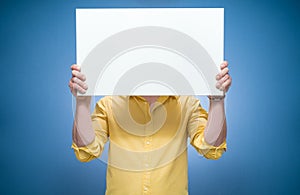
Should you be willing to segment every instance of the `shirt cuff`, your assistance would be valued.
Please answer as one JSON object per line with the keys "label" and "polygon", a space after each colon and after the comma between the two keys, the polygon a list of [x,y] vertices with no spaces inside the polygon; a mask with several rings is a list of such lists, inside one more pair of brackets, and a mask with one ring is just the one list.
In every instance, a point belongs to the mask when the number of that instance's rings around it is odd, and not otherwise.
{"label": "shirt cuff", "polygon": [[219,159],[226,150],[227,148],[227,144],[225,139],[221,145],[217,146],[214,146],[207,143],[204,138],[204,134],[203,133],[197,138],[199,139],[194,139],[191,143],[201,155],[203,155],[205,158],[210,159],[216,160]]}
{"label": "shirt cuff", "polygon": [[101,150],[99,144],[97,143],[97,139],[95,136],[95,139],[89,144],[85,146],[79,147],[73,142],[71,148],[73,148],[77,159],[82,162],[88,162],[94,159],[99,157],[101,153]]}

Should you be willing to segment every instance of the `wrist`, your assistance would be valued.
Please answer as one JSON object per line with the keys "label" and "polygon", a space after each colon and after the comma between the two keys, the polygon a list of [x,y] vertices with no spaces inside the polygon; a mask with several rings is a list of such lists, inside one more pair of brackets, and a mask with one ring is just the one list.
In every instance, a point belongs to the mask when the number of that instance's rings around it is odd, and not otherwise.
{"label": "wrist", "polygon": [[77,96],[76,99],[76,104],[79,105],[90,105],[91,100],[91,96]]}
{"label": "wrist", "polygon": [[220,95],[222,96],[208,96],[209,100],[215,102],[219,102],[224,100],[225,99],[225,95]]}

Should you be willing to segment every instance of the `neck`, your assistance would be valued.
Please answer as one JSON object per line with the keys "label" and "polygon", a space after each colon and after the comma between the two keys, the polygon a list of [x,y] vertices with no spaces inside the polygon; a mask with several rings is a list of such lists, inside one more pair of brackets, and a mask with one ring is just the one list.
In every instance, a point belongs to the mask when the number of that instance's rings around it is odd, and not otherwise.
{"label": "neck", "polygon": [[160,96],[140,96],[146,99],[149,103],[150,104],[154,103]]}

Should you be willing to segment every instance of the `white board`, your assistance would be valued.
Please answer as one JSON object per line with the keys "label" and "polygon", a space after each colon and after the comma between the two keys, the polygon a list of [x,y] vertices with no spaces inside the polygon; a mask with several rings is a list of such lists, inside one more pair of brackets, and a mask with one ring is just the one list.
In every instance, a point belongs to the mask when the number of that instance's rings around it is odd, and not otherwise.
{"label": "white board", "polygon": [[98,9],[76,9],[76,38],[77,64],[81,66],[82,71],[86,76],[89,89],[85,95],[221,95],[224,94],[215,87],[216,82],[215,76],[219,71],[219,66],[223,60],[224,40],[224,8],[102,8]]}

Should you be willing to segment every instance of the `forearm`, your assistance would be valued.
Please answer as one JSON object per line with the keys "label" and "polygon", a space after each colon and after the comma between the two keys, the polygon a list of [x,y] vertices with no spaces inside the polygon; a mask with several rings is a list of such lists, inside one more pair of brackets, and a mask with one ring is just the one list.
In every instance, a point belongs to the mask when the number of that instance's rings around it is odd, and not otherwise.
{"label": "forearm", "polygon": [[210,105],[209,110],[208,121],[206,127],[204,131],[204,138],[207,143],[214,146],[218,146],[222,144],[225,141],[227,133],[226,119],[225,112],[224,103],[224,99],[218,101],[214,100],[210,100]]}
{"label": "forearm", "polygon": [[73,129],[72,133],[73,141],[78,147],[85,146],[91,143],[95,138],[95,133],[92,127],[92,123],[90,114],[90,97],[86,97],[84,98],[76,98],[76,109],[74,121],[73,125]]}

